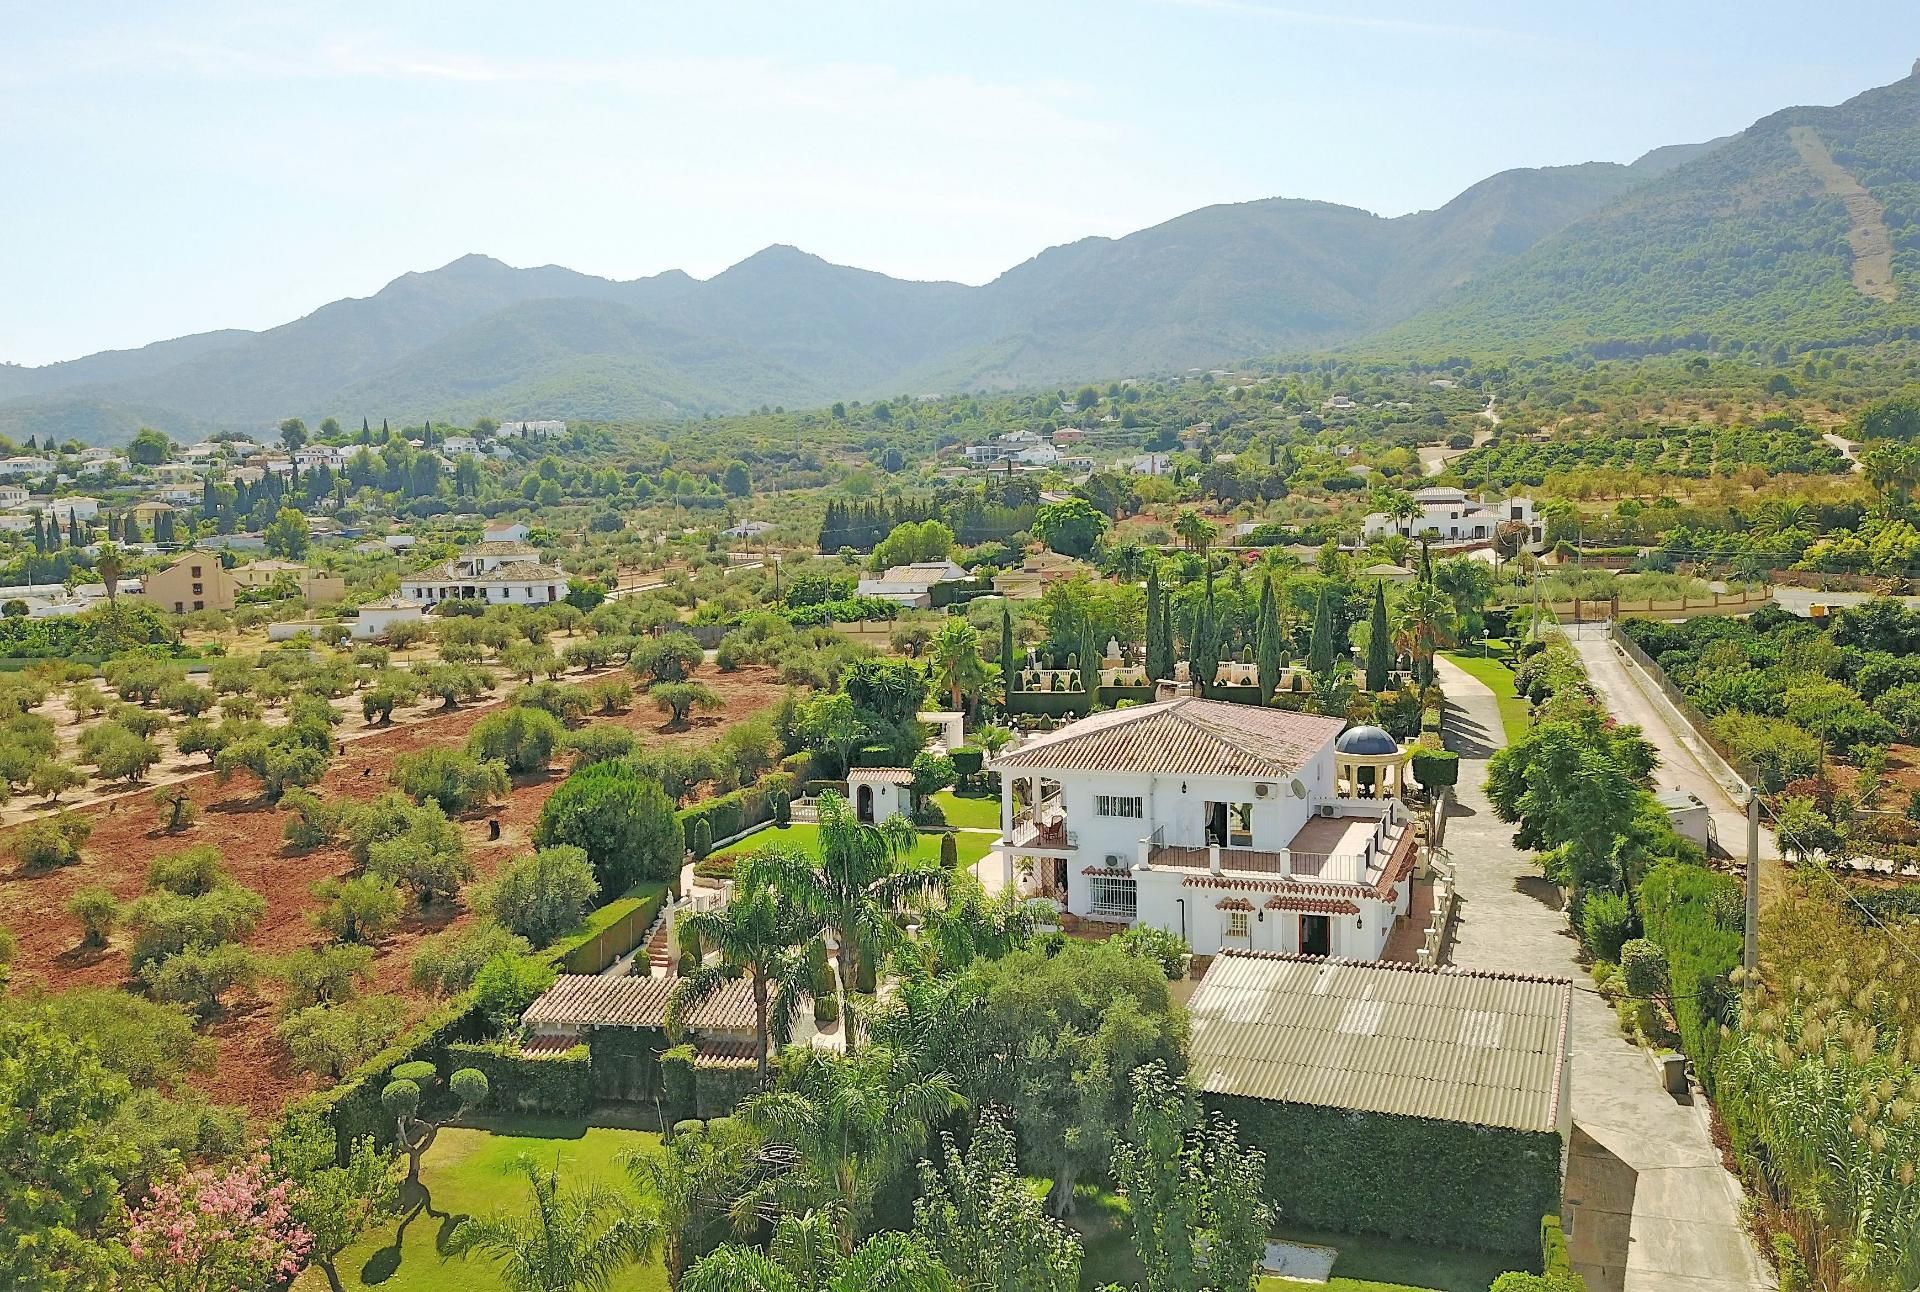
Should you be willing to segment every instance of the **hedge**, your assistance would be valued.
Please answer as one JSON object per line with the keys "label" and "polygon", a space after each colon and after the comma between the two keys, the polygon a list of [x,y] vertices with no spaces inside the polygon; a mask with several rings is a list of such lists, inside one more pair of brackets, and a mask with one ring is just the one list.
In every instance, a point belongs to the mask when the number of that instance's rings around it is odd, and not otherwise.
{"label": "hedge", "polygon": [[1720,1047],[1720,1025],[1728,1021],[1738,995],[1729,978],[1743,958],[1744,893],[1740,880],[1683,862],[1669,861],[1655,866],[1637,889],[1644,934],[1666,953],[1673,1009],[1683,1046],[1709,1096],[1714,1090],[1714,1061]]}
{"label": "hedge", "polygon": [[592,1072],[592,1089],[597,1100],[627,1102],[651,1101],[662,1093],[662,1070],[659,1058],[667,1043],[664,1029],[604,1027],[592,1030],[588,1042]]}
{"label": "hedge", "polygon": [[492,1112],[573,1115],[585,1113],[592,1105],[592,1078],[589,1048],[582,1043],[560,1054],[535,1058],[524,1055],[517,1046],[497,1043],[488,1044],[456,1043],[447,1046],[446,1063],[453,1069],[474,1067],[488,1076],[489,1094],[482,1108]]}
{"label": "hedge", "polygon": [[1562,1188],[1562,1141],[1557,1132],[1533,1132],[1205,1093],[1203,1102],[1237,1124],[1240,1141],[1266,1155],[1266,1196],[1291,1226],[1351,1233],[1368,1233],[1444,1247],[1469,1247],[1535,1258],[1540,1242],[1540,1217],[1558,1211]]}
{"label": "hedge", "polygon": [[742,1100],[756,1088],[758,1078],[756,1068],[729,1063],[715,1063],[701,1060],[690,1044],[679,1044],[659,1055],[665,1117],[669,1124],[692,1118],[704,1120],[731,1115]]}
{"label": "hedge", "polygon": [[1542,1217],[1540,1224],[1540,1243],[1543,1274],[1549,1281],[1563,1285],[1571,1292],[1586,1292],[1583,1278],[1574,1271],[1561,1219],[1558,1214],[1549,1214]]}
{"label": "hedge", "polygon": [[[563,939],[550,947],[550,953],[564,972],[575,974],[598,974],[639,944],[655,922],[669,897],[668,887],[660,881],[647,881],[629,890],[615,902],[636,901],[632,910],[579,939]],[[596,912],[588,916],[590,922],[596,921]]]}
{"label": "hedge", "polygon": [[1430,790],[1457,785],[1459,755],[1453,751],[1419,748],[1412,754],[1411,761],[1413,775],[1423,788]]}
{"label": "hedge", "polygon": [[287,1117],[308,1113],[334,1129],[338,1151],[343,1162],[354,1142],[369,1135],[382,1147],[392,1142],[395,1126],[379,1101],[390,1071],[401,1063],[417,1059],[432,1062],[445,1075],[447,1050],[454,1044],[478,1036],[486,1026],[468,993],[460,995],[422,1019],[387,1048],[365,1062],[329,1089],[303,1097],[288,1108]]}
{"label": "hedge", "polygon": [[[791,801],[801,780],[797,773],[783,766],[782,770],[768,773],[756,783],[696,804],[677,813],[687,848],[693,849],[698,822],[705,821],[710,829],[709,842],[716,845],[737,835],[748,828],[774,820],[773,791],[780,791]],[[806,763],[801,761],[800,771],[806,770]]]}

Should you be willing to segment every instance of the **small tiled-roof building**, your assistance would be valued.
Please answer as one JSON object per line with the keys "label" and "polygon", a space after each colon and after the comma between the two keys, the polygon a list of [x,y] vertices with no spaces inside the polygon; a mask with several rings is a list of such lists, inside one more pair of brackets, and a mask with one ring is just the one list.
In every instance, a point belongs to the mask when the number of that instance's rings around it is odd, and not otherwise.
{"label": "small tiled-roof building", "polygon": [[1243,1142],[1266,1151],[1267,1197],[1294,1224],[1537,1255],[1540,1218],[1559,1211],[1570,1122],[1570,980],[1230,950],[1215,958],[1191,1001],[1190,1075],[1206,1104],[1237,1124]]}

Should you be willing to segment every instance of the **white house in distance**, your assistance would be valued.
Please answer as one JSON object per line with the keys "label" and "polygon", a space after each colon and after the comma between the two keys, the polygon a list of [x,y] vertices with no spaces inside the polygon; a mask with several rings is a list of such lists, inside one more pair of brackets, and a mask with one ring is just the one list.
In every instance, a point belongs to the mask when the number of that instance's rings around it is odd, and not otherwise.
{"label": "white house in distance", "polygon": [[[1013,885],[1018,860],[1032,862],[1032,889],[1084,921],[1155,926],[1177,934],[1203,956],[1230,948],[1376,960],[1398,918],[1411,914],[1416,845],[1412,821],[1397,797],[1358,797],[1396,779],[1405,754],[1379,727],[1358,727],[1342,735],[1341,719],[1191,698],[1178,698],[1089,717],[1005,750],[991,765],[1001,775],[1003,883]],[[1018,781],[1029,806],[1016,813],[1012,796]]]}
{"label": "white house in distance", "polygon": [[773,523],[756,520],[746,520],[722,531],[722,535],[727,538],[752,540],[774,528]]}
{"label": "white house in distance", "polygon": [[1370,539],[1404,531],[1415,540],[1425,535],[1444,541],[1490,540],[1498,526],[1511,520],[1528,526],[1528,543],[1543,542],[1543,528],[1531,498],[1513,497],[1500,501],[1474,500],[1462,489],[1432,485],[1412,492],[1412,499],[1420,508],[1419,516],[1403,520],[1382,512],[1368,513],[1363,522],[1363,538]]}
{"label": "white house in distance", "polygon": [[351,627],[352,640],[367,641],[385,638],[396,624],[421,622],[426,611],[424,605],[400,595],[394,595],[361,605]]}
{"label": "white house in distance", "polygon": [[903,606],[922,609],[931,607],[931,590],[937,584],[970,578],[968,571],[949,560],[893,566],[880,575],[861,579],[857,587],[858,595],[882,598]]}
{"label": "white house in distance", "polygon": [[569,590],[568,576],[559,568],[540,561],[537,549],[520,542],[489,541],[468,549],[457,559],[401,578],[399,597],[428,607],[448,599],[467,598],[490,604],[548,605],[564,600]]}
{"label": "white house in distance", "polygon": [[515,522],[490,522],[483,528],[483,541],[487,543],[524,543],[528,540],[530,533],[529,527],[523,523]]}

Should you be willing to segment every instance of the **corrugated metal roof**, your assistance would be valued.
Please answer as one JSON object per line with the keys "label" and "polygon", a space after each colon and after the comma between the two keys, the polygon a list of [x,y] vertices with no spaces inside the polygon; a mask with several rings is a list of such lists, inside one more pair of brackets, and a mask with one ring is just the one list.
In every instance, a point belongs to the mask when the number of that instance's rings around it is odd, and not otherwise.
{"label": "corrugated metal roof", "polygon": [[[638,1028],[664,1028],[666,1009],[675,979],[631,976],[563,975],[523,1013],[523,1021],[530,1025],[611,1026]],[[744,979],[728,982],[688,1017],[687,1027],[698,1030],[738,1031],[755,1029],[755,1012],[750,982]]]}
{"label": "corrugated metal roof", "polygon": [[1303,713],[1204,700],[1188,697],[1095,715],[1030,741],[994,760],[995,768],[1142,772],[1166,775],[1290,776],[1343,729],[1342,720]]}
{"label": "corrugated metal roof", "polygon": [[1572,1001],[1571,981],[1229,950],[1216,957],[1191,1002],[1191,1073],[1204,1092],[1532,1131],[1556,1131],[1567,1091],[1563,1088],[1566,1024]]}

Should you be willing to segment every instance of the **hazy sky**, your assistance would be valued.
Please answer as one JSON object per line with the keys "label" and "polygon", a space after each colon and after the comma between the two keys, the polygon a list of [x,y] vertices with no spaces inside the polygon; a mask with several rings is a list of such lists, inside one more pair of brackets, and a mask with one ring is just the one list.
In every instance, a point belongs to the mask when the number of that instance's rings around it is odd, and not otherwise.
{"label": "hazy sky", "polygon": [[1633,158],[1650,147],[1725,134],[1787,104],[1834,102],[1906,74],[1920,49],[1920,4],[1879,0],[1837,8],[1776,0],[1512,4],[1306,0],[1104,0],[1097,3],[513,3],[82,3],[0,0],[0,360],[37,363],[224,326],[265,327],[476,250],[518,265],[553,263],[623,279],[678,266],[705,277],[775,241],[900,276],[982,282],[1048,246],[1091,234],[1120,235],[1202,205],[1278,195],[1326,198],[1391,215],[1439,205],[1472,182],[1508,167]]}

